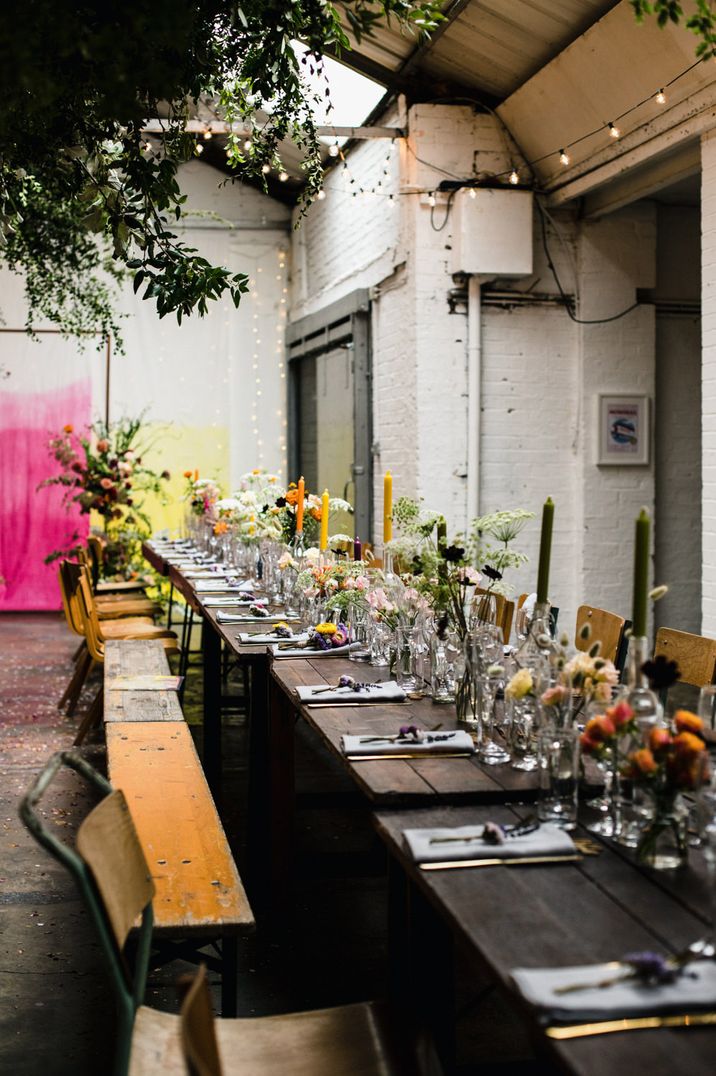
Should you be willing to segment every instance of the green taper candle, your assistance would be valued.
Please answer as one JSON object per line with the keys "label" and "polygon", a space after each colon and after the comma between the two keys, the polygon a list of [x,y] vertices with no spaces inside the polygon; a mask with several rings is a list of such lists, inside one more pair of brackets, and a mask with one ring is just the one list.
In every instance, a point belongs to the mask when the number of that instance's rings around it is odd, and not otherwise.
{"label": "green taper candle", "polygon": [[650,519],[647,508],[643,508],[636,520],[636,527],[634,561],[633,603],[632,616],[632,634],[637,637],[645,637],[647,632],[648,586],[650,534]]}
{"label": "green taper candle", "polygon": [[543,511],[538,571],[537,592],[537,603],[546,604],[548,600],[549,574],[554,513],[554,503],[549,496],[544,504]]}

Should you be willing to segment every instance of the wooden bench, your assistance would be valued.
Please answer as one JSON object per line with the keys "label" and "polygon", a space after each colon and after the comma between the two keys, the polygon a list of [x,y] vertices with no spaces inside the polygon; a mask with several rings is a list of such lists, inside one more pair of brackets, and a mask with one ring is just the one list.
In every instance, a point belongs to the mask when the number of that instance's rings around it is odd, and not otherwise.
{"label": "wooden bench", "polygon": [[125,793],[156,888],[154,904],[155,935],[170,960],[179,955],[185,959],[212,940],[220,938],[222,955],[220,965],[204,952],[199,958],[210,967],[220,967],[222,978],[222,1015],[235,1015],[238,937],[254,931],[254,917],[175,691],[127,691],[111,687],[113,678],[126,675],[163,675],[170,671],[160,644],[147,640],[108,642],[106,660],[105,723],[109,779],[114,787]]}

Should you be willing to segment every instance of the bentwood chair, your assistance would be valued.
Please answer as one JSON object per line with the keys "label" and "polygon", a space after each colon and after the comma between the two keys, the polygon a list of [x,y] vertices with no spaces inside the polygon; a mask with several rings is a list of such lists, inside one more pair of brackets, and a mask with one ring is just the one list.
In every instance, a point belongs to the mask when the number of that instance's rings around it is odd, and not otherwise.
{"label": "bentwood chair", "polygon": [[496,623],[502,629],[504,642],[507,644],[509,640],[512,628],[512,624],[515,611],[515,602],[506,598],[504,595],[480,587],[476,587],[474,592],[478,595],[490,596],[495,599]]}
{"label": "bentwood chair", "polygon": [[127,616],[154,617],[162,615],[163,611],[160,605],[150,600],[141,588],[128,592],[121,590],[100,591],[93,568],[93,560],[86,551],[79,549],[78,558],[80,564],[87,572],[99,614],[101,619],[114,619]]}
{"label": "bentwood chair", "polygon": [[144,584],[138,580],[117,581],[116,580],[100,580],[101,568],[104,558],[104,542],[98,535],[90,535],[87,540],[87,555],[91,572],[94,592],[98,596],[102,594],[131,594],[136,592],[140,597],[144,594]]}
{"label": "bentwood chair", "polygon": [[[414,1043],[404,1038],[381,1006],[364,1002],[325,1010],[268,1017],[212,1021],[204,978],[199,976],[186,998],[181,1018],[143,1005],[152,937],[154,885],[125,798],[79,756],[69,751],[54,755],[20,804],[21,819],[38,842],[66,867],[74,877],[96,928],[116,999],[118,1030],[114,1069],[115,1076],[185,1076],[187,1071],[213,1076],[319,1076],[438,1076],[439,1071],[428,1045],[420,1056]],[[35,808],[62,765],[69,766],[87,780],[103,797],[80,825],[74,850],[61,842],[46,827]],[[131,929],[141,919],[133,971],[129,971],[124,947]]]}
{"label": "bentwood chair", "polygon": [[[600,657],[613,662],[621,675],[626,660],[627,642],[627,629],[631,627],[631,622],[617,614],[598,608],[582,604],[577,611],[575,633],[575,645],[578,650],[587,652],[597,641],[601,644]],[[590,631],[586,638],[582,638],[580,634],[585,625],[589,625]]]}

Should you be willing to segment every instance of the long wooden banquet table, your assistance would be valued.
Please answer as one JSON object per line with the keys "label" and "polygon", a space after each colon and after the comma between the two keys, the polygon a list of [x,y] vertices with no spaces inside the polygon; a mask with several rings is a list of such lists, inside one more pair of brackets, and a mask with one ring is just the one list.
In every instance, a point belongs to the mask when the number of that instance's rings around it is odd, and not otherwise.
{"label": "long wooden banquet table", "polygon": [[[386,679],[386,672],[339,657],[279,658],[268,647],[240,645],[236,637],[244,625],[217,621],[218,606],[206,607],[189,580],[168,564],[164,571],[203,621],[205,751],[211,766],[221,762],[221,645],[251,667],[250,732],[250,836],[255,851],[249,865],[263,877],[262,891],[286,891],[292,856],[295,721],[300,719],[335,757],[374,811],[375,827],[388,852],[391,971],[393,998],[433,1027],[449,1070],[455,1021],[451,1002],[452,954],[456,945],[473,959],[482,976],[509,995],[538,1044],[560,1070],[586,1076],[613,1076],[644,1067],[654,1076],[685,1072],[698,1076],[715,1072],[716,1030],[692,1027],[684,1031],[661,1029],[564,1040],[552,1037],[535,1013],[522,1003],[509,975],[514,966],[555,966],[616,960],[633,950],[676,951],[707,933],[709,922],[706,874],[701,853],[694,849],[686,872],[649,872],[638,867],[630,853],[592,837],[598,851],[569,864],[504,868],[423,870],[409,856],[402,836],[405,828],[509,821],[526,814],[536,797],[536,776],[504,766],[484,766],[474,757],[350,760],[340,749],[344,733],[387,734],[411,723],[425,730],[456,728],[454,708],[416,699],[399,704],[337,705],[299,702],[294,690],[300,685],[336,684],[343,673],[374,681]],[[148,559],[158,568],[162,559],[149,549]]]}

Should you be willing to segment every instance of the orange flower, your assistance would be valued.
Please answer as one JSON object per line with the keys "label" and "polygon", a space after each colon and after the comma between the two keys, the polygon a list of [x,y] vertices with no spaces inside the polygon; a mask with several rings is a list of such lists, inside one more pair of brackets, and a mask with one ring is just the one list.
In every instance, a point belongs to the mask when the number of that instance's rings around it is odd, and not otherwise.
{"label": "orange flower", "polygon": [[189,480],[192,476],[192,472],[191,470],[187,470],[183,472],[183,476]]}
{"label": "orange flower", "polygon": [[298,501],[298,490],[294,488],[289,488],[285,495],[285,499],[288,505],[296,505]]}
{"label": "orange flower", "polygon": [[647,748],[642,748],[631,755],[629,759],[634,776],[642,775],[646,776],[653,773],[658,769],[658,765],[651,751]]}
{"label": "orange flower", "polygon": [[687,789],[697,789],[706,778],[708,768],[705,744],[699,737],[688,732],[683,732],[673,738],[673,754],[667,762],[668,771],[673,782],[679,787]]}
{"label": "orange flower", "polygon": [[589,720],[585,728],[585,736],[599,744],[604,742],[615,735],[616,729],[614,722],[608,714],[596,716]]}
{"label": "orange flower", "polygon": [[320,522],[322,516],[322,512],[321,508],[310,508],[310,515],[316,520]]}
{"label": "orange flower", "polygon": [[74,432],[74,428],[72,424],[67,424],[63,427],[63,431],[67,434],[71,434]]}
{"label": "orange flower", "polygon": [[674,716],[674,725],[679,733],[688,732],[688,733],[701,734],[704,727],[702,719],[692,712],[682,709],[676,712]]}
{"label": "orange flower", "polygon": [[582,752],[586,754],[591,754],[596,751],[601,747],[601,744],[587,735],[586,731],[580,735],[580,744]]}
{"label": "orange flower", "polygon": [[218,521],[214,526],[214,535],[219,536],[224,535],[228,529],[228,524],[223,521]]}
{"label": "orange flower", "polygon": [[665,749],[670,746],[672,741],[670,731],[665,728],[653,728],[649,735],[649,747],[653,753],[657,753]]}
{"label": "orange flower", "polygon": [[678,755],[688,755],[705,751],[705,745],[703,740],[699,737],[690,732],[684,731],[675,736],[673,740],[673,745],[675,750]]}

